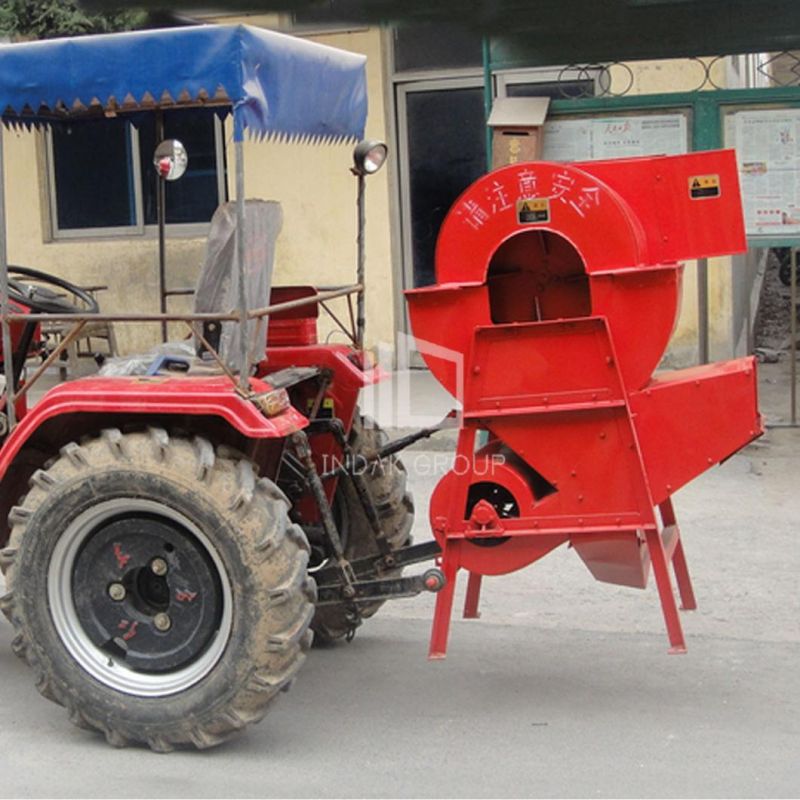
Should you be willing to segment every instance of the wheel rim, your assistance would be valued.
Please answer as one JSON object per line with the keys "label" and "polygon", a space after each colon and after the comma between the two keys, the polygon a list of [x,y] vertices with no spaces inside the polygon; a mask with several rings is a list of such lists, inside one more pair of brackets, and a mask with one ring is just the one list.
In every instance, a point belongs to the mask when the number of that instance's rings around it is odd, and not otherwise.
{"label": "wheel rim", "polygon": [[98,504],[80,514],[68,526],[53,551],[48,571],[48,597],[53,623],[63,643],[79,666],[107,687],[125,693],[149,698],[182,692],[206,677],[224,652],[232,625],[232,594],[226,571],[218,552],[205,535],[181,512],[145,499],[116,498]]}

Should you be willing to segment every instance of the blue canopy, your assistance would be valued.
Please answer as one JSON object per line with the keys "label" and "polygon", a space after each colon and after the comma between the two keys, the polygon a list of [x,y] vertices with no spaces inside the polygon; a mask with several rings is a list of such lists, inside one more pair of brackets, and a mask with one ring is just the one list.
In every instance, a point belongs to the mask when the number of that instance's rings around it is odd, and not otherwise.
{"label": "blue canopy", "polygon": [[0,46],[0,107],[4,121],[44,122],[99,106],[111,111],[135,111],[173,103],[225,101],[233,108],[235,139],[240,141],[245,130],[257,136],[310,137],[326,140],[362,138],[367,112],[365,57],[263,29],[246,26],[208,26],[70,38]]}

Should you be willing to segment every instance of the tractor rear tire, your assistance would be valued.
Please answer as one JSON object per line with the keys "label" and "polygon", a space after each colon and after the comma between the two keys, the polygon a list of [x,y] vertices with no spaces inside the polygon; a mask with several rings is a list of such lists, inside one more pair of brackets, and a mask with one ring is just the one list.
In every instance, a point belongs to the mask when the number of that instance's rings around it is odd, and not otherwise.
{"label": "tractor rear tire", "polygon": [[[412,543],[411,533],[414,517],[414,505],[411,495],[406,491],[407,473],[401,460],[392,456],[363,471],[363,477],[379,517],[381,529],[393,551]],[[333,503],[334,516],[340,524],[346,559],[351,560],[380,554],[372,531],[352,482],[345,477],[340,479]],[[317,643],[326,644],[351,634],[360,621],[354,620],[347,603],[318,606],[312,625]],[[387,435],[371,418],[362,416],[357,409],[349,438],[350,447],[356,456],[370,454],[387,442]],[[384,602],[378,601],[360,606],[360,618],[366,619],[374,615]],[[397,576],[403,571],[398,569],[383,573],[388,576]]]}
{"label": "tractor rear tire", "polygon": [[179,746],[212,747],[262,717],[281,689],[289,687],[310,645],[316,586],[307,576],[308,544],[304,532],[288,520],[288,500],[271,481],[257,478],[252,464],[242,458],[217,455],[208,440],[171,437],[162,429],[124,435],[114,429],[82,444],[68,444],[50,467],[33,474],[28,495],[11,513],[12,535],[0,558],[8,589],[0,605],[16,630],[12,648],[33,668],[39,693],[65,707],[75,725],[103,732],[111,745],[144,744],[161,753]]}

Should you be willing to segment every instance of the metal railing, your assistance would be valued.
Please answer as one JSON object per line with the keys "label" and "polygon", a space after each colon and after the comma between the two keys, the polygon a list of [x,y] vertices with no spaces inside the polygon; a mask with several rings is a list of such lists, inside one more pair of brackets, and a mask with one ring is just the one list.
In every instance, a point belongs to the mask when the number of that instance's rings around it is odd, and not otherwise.
{"label": "metal railing", "polygon": [[[72,324],[32,375],[17,389],[14,385],[12,365],[8,360],[5,365],[6,383],[5,412],[8,418],[9,430],[15,426],[15,404],[18,399],[26,395],[73,341],[80,337],[81,331],[89,322],[122,323],[156,323],[179,322],[185,324],[237,390],[246,395],[242,379],[246,382],[250,375],[240,376],[226,364],[224,360],[203,334],[201,322],[242,322],[242,316],[239,311],[232,310],[224,313],[140,313],[118,314],[88,313],[61,314],[37,313],[16,313],[0,314],[5,334],[10,323],[64,322]],[[314,294],[247,311],[244,317],[247,321],[263,319],[279,313],[311,305],[318,304],[355,345],[357,338],[352,297],[363,292],[362,283],[321,289]],[[328,306],[329,301],[343,297],[347,299],[347,303],[351,325],[349,329]]]}
{"label": "metal railing", "polygon": [[[634,70],[635,62],[614,61],[601,63],[571,64],[561,69],[556,80],[560,99],[609,98],[626,96],[633,91],[636,81]],[[770,53],[754,54],[750,56],[753,74],[759,78],[758,83],[763,87],[800,87],[800,51],[783,51]],[[727,55],[719,55],[711,57],[692,57],[671,60],[692,67],[683,73],[680,83],[685,83],[679,90],[685,92],[730,88],[717,77],[726,71],[720,70]]]}

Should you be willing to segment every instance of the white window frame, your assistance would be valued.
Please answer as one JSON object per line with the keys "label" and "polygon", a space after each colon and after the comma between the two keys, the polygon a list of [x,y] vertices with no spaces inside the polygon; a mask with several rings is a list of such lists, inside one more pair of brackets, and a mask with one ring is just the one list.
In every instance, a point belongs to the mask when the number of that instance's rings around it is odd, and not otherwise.
{"label": "white window frame", "polygon": [[[132,162],[135,223],[128,226],[117,226],[62,229],[58,227],[57,203],[52,129],[48,126],[44,132],[45,146],[46,185],[48,201],[50,239],[54,241],[87,240],[117,238],[156,238],[158,234],[158,225],[144,225],[143,187],[139,151],[139,132],[137,127],[130,124],[129,156]],[[217,167],[217,205],[225,202],[227,191],[225,170],[219,167],[225,164],[225,139],[224,122],[215,114],[214,119],[215,151]],[[172,238],[193,238],[207,236],[211,222],[168,224],[165,233]]]}
{"label": "white window frame", "polygon": [[[498,70],[493,73],[494,85],[494,97],[506,98],[509,85],[529,83],[559,83],[559,78],[567,67],[534,67],[521,70]],[[587,67],[583,70],[594,83],[596,90],[598,87],[600,70]],[[563,79],[567,81],[572,79],[566,74]],[[562,99],[569,100],[568,95]],[[576,77],[574,80],[582,80]]]}
{"label": "white window frame", "polygon": [[[407,95],[427,91],[440,91],[464,89],[481,89],[483,85],[482,76],[476,75],[455,77],[451,75],[423,80],[402,81],[395,86],[396,95],[398,174],[398,186],[400,217],[400,235],[402,258],[402,285],[404,289],[413,288],[413,268],[412,257],[413,251],[411,213],[410,172],[407,127]],[[406,331],[411,332],[406,318]]]}

